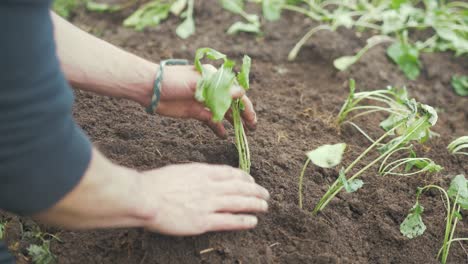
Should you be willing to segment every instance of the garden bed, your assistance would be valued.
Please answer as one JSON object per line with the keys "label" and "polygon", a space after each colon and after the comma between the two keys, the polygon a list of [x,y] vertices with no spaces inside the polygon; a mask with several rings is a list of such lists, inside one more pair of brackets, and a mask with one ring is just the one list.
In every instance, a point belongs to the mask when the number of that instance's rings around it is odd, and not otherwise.
{"label": "garden bed", "polygon": [[[224,32],[236,18],[231,14],[223,12],[215,0],[204,0],[196,3],[197,34],[186,40],[178,39],[174,33],[176,19],[170,19],[158,28],[138,32],[122,27],[121,22],[127,14],[91,14],[80,8],[71,19],[76,25],[125,49],[154,61],[169,58],[193,58],[196,48],[207,46],[217,49],[240,62],[244,53],[252,57],[251,88],[249,94],[256,108],[259,122],[257,132],[248,134],[252,159],[252,177],[271,192],[270,211],[260,217],[259,227],[251,231],[207,234],[199,237],[179,238],[168,237],[138,229],[72,232],[49,228],[44,230],[58,235],[62,242],[52,241],[51,250],[58,258],[58,263],[438,263],[435,259],[444,235],[444,206],[438,193],[432,192],[421,201],[425,206],[425,222],[428,229],[423,236],[410,240],[400,234],[399,226],[414,202],[417,187],[431,182],[447,186],[454,175],[468,172],[468,158],[449,155],[445,147],[456,137],[468,134],[468,99],[456,95],[450,85],[451,74],[468,74],[468,60],[445,53],[422,55],[424,70],[417,81],[409,81],[386,56],[384,46],[373,49],[348,71],[340,73],[334,69],[332,61],[339,56],[354,54],[367,40],[351,31],[326,32],[318,33],[307,44],[294,62],[287,62],[288,53],[310,24],[298,15],[286,13],[280,21],[266,24],[264,38],[247,35],[227,36]],[[442,172],[411,177],[377,177],[377,166],[363,175],[364,187],[352,195],[342,191],[319,216],[311,216],[310,211],[338,175],[338,169],[309,168],[304,181],[304,210],[298,209],[298,177],[307,151],[327,143],[346,142],[349,150],[343,159],[347,165],[370,144],[358,131],[350,127],[338,128],[334,120],[348,94],[348,78],[356,79],[358,90],[382,89],[388,85],[407,86],[409,93],[419,101],[435,107],[439,112],[439,121],[434,130],[442,136],[432,139],[418,151],[445,168]],[[237,152],[231,136],[229,140],[218,139],[201,123],[147,115],[139,105],[123,100],[100,97],[76,90],[75,118],[100,150],[117,163],[143,170],[176,163],[203,162],[237,166]],[[7,231],[7,241],[11,247],[19,238],[19,222],[28,220],[3,216],[13,220]],[[457,243],[453,247],[448,263],[466,263],[468,252]],[[380,135],[378,115],[363,118],[363,127],[374,137]],[[468,236],[468,219],[460,222],[459,235]],[[21,243],[14,251],[21,263],[25,245]]]}

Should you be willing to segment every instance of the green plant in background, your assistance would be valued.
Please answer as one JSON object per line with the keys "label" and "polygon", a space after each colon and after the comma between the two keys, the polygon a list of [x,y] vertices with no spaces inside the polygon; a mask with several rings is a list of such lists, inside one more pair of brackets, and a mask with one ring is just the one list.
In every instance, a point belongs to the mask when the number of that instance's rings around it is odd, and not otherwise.
{"label": "green plant in background", "polygon": [[461,96],[468,96],[468,76],[459,76],[456,75],[452,76],[451,84],[457,94]]}
{"label": "green plant in background", "polygon": [[[391,60],[396,63],[409,79],[416,79],[419,75],[421,64],[419,60],[419,52],[449,51],[454,51],[456,56],[468,53],[468,4],[460,1],[447,2],[440,0],[383,0],[379,1],[359,0],[345,1],[323,0],[291,1],[280,0],[276,1],[256,1],[275,6],[268,8],[278,14],[283,10],[288,10],[302,14],[320,24],[310,29],[297,43],[288,56],[289,60],[294,60],[305,43],[317,32],[323,30],[336,31],[339,27],[354,28],[360,31],[371,30],[379,35],[390,36],[395,43],[388,48],[387,53]],[[387,42],[387,40],[375,43],[371,41],[355,56],[348,56],[337,59],[334,64],[340,70],[344,70],[356,62],[368,50],[375,45]],[[430,29],[434,34],[426,39],[417,39],[413,44],[408,40],[417,38],[413,34],[408,38],[407,33],[416,30],[425,30]],[[279,18],[275,14],[273,18]]]}
{"label": "green plant in background", "polygon": [[449,144],[447,148],[448,148],[449,152],[454,155],[458,154],[463,155],[467,155],[468,157],[468,136],[463,136],[456,139]]}
{"label": "green plant in background", "polygon": [[183,0],[171,1],[155,0],[145,4],[142,6],[123,22],[124,26],[135,28],[137,30],[142,30],[147,27],[159,25],[163,20],[168,19],[169,13],[182,18],[185,20],[176,28],[176,34],[180,37],[184,39],[195,33],[195,25],[193,17],[194,4],[194,0]]}
{"label": "green plant in background", "polygon": [[462,219],[461,209],[465,210],[468,209],[468,182],[464,175],[457,175],[452,181],[448,190],[446,190],[437,185],[428,185],[417,190],[416,202],[405,219],[400,226],[400,230],[403,235],[411,239],[422,235],[425,231],[426,227],[422,219],[422,215],[424,208],[420,203],[420,198],[423,193],[431,189],[435,189],[441,192],[445,200],[445,207],[447,211],[446,216],[446,222],[444,238],[442,246],[438,253],[437,258],[444,264],[446,264],[452,242],[467,241],[468,238],[454,238],[455,233],[458,222]]}
{"label": "green plant in background", "polygon": [[229,34],[235,34],[241,32],[255,33],[257,34],[261,33],[261,26],[259,16],[255,14],[250,14],[245,11],[244,8],[245,1],[241,0],[220,0],[219,2],[223,8],[235,14],[239,15],[244,18],[245,22],[238,21],[231,25],[227,32]]}
{"label": "green plant in background", "polygon": [[4,238],[5,230],[7,223],[7,221],[0,221],[0,240],[2,240]]}
{"label": "green plant in background", "polygon": [[54,0],[53,5],[53,9],[56,13],[65,18],[69,18],[71,14],[71,13],[78,5],[80,0]]}
{"label": "green plant in background", "polygon": [[[339,124],[349,123],[373,143],[355,159],[350,165],[341,169],[338,177],[314,208],[313,214],[316,214],[324,209],[329,202],[343,189],[349,192],[354,192],[363,186],[363,182],[359,178],[366,171],[374,165],[381,162],[380,175],[398,175],[407,176],[423,172],[436,172],[443,169],[428,158],[418,158],[410,145],[413,141],[423,143],[433,135],[431,128],[437,121],[437,114],[433,108],[429,106],[408,98],[406,89],[398,89],[390,87],[386,90],[380,90],[365,92],[355,92],[355,80],[350,80],[350,93],[337,118]],[[301,172],[299,179],[299,205],[302,209],[302,188],[305,171],[310,162],[317,166],[324,168],[330,168],[340,165],[346,146],[343,142],[335,145],[325,145],[307,153],[307,160]],[[379,124],[385,133],[375,141],[357,125],[352,120],[365,115],[377,113],[378,112],[388,113],[388,117]],[[353,174],[352,170],[371,150],[377,150],[381,154],[372,161],[363,165],[361,169]],[[386,164],[398,151],[406,151],[410,153],[410,158],[400,158]],[[388,136],[394,136],[391,140],[383,143]],[[377,105],[370,104],[371,100],[378,103]],[[420,169],[415,172],[409,172],[415,168]],[[360,112],[351,116],[355,111]]]}
{"label": "green plant in background", "polygon": [[[31,243],[27,249],[28,254],[31,258],[34,264],[51,264],[56,263],[56,259],[55,255],[51,252],[50,248],[50,244],[52,240],[56,240],[60,242],[62,241],[55,235],[41,231],[39,227],[35,223],[26,231],[22,230],[22,234],[22,238],[28,241],[31,241]],[[22,229],[24,228],[22,224],[21,226]]]}
{"label": "green plant in background", "polygon": [[[194,63],[197,71],[201,73],[202,77],[198,83],[195,96],[198,101],[202,102],[205,106],[211,110],[214,122],[222,122],[227,111],[231,108],[232,114],[233,124],[235,132],[235,139],[239,157],[239,167],[246,172],[250,172],[251,161],[250,160],[250,153],[246,135],[241,118],[241,112],[245,107],[240,99],[233,100],[229,91],[233,85],[238,85],[247,91],[250,88],[249,83],[249,76],[251,60],[248,56],[244,56],[241,71],[236,75],[233,70],[235,62],[227,58],[227,56],[213,49],[207,48],[201,48],[196,51]],[[205,57],[211,60],[223,60],[223,64],[220,68],[213,72],[203,67],[201,60]]]}

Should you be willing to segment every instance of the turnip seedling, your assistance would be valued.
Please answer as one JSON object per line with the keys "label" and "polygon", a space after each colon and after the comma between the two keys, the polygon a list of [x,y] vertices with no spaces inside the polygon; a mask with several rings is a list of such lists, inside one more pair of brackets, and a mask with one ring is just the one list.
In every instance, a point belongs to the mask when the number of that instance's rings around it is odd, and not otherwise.
{"label": "turnip seedling", "polygon": [[458,138],[453,141],[448,145],[448,149],[450,153],[456,155],[454,154],[467,155],[468,157],[468,136],[463,136],[459,138]]}
{"label": "turnip seedling", "polygon": [[426,227],[422,219],[423,207],[420,203],[420,198],[423,193],[431,189],[435,189],[441,192],[445,200],[445,207],[447,211],[446,220],[446,225],[444,238],[442,246],[438,253],[437,258],[444,264],[447,262],[451,243],[458,241],[467,241],[468,238],[454,238],[454,236],[458,221],[462,219],[461,209],[465,210],[468,209],[468,182],[464,175],[457,175],[452,181],[448,190],[446,190],[437,185],[428,185],[417,190],[416,202],[405,219],[400,226],[400,230],[403,235],[411,239],[422,235],[426,229]]}
{"label": "turnip seedling", "polygon": [[[313,210],[313,215],[324,209],[329,202],[344,188],[348,192],[353,192],[363,186],[363,182],[359,178],[364,172],[377,163],[382,162],[380,171],[382,175],[396,174],[395,170],[399,167],[405,165],[408,172],[401,175],[413,175],[408,171],[415,167],[423,171],[437,171],[442,169],[429,159],[412,157],[404,159],[400,159],[385,165],[390,156],[401,150],[409,150],[408,144],[413,141],[423,143],[432,135],[430,129],[437,121],[437,114],[432,107],[417,102],[413,99],[408,99],[406,89],[390,89],[355,93],[355,82],[350,80],[350,93],[338,116],[338,124],[345,123],[346,119],[351,120],[357,117],[377,112],[386,112],[390,116],[379,124],[386,132],[375,141],[363,131],[359,126],[352,122],[346,121],[354,126],[373,143],[349,165],[341,169],[337,180],[332,184]],[[328,168],[339,165],[345,149],[345,143],[335,145],[324,145],[311,152],[307,153],[308,158],[299,179],[299,205],[302,209],[302,183],[305,170],[310,161],[319,167]],[[375,149],[379,149],[380,155],[361,169],[348,177],[352,170],[368,153]],[[386,106],[372,105],[368,104],[362,105],[363,100],[370,101],[375,101]],[[385,139],[390,136],[396,136],[384,144]],[[361,111],[361,112],[350,117],[351,112]]]}
{"label": "turnip seedling", "polygon": [[[227,111],[231,108],[232,114],[233,124],[235,132],[235,139],[239,157],[239,167],[246,172],[250,172],[251,161],[250,160],[250,153],[246,135],[241,117],[241,112],[244,106],[240,99],[233,100],[230,93],[230,88],[234,85],[240,85],[245,91],[249,90],[249,77],[251,62],[250,57],[244,55],[241,71],[236,75],[233,70],[235,62],[227,58],[227,56],[213,49],[207,48],[201,48],[197,50],[194,63],[197,71],[201,73],[202,77],[198,83],[195,96],[197,100],[203,103],[206,107],[210,109],[213,115],[213,121],[218,122],[222,121]],[[223,65],[214,72],[212,72],[204,68],[201,61],[204,57],[213,60],[223,60]]]}

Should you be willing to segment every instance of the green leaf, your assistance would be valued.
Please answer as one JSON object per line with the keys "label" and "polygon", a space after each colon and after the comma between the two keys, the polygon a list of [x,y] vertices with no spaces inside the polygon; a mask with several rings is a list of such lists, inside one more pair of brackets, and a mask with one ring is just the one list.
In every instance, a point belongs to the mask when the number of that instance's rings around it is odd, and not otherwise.
{"label": "green leaf", "polygon": [[235,80],[235,76],[233,72],[231,67],[224,65],[213,74],[204,75],[202,80],[197,84],[197,88],[196,99],[201,102],[203,102],[205,106],[209,108],[213,115],[213,122],[221,122],[224,118],[227,111],[230,107],[232,102],[232,97],[230,93],[230,89],[233,84]]}
{"label": "green leaf", "polygon": [[342,56],[341,58],[335,59],[333,63],[335,67],[336,68],[341,71],[343,71],[350,67],[352,65],[356,63],[358,59],[356,56]]}
{"label": "green leaf", "polygon": [[177,16],[181,15],[181,14],[186,7],[188,3],[188,0],[177,0],[171,5],[170,12],[173,14]]}
{"label": "green leaf", "polygon": [[245,11],[243,11],[244,5],[244,1],[242,0],[220,0],[221,6],[225,9],[233,13],[237,14],[241,14]]}
{"label": "green leaf", "polygon": [[243,59],[243,63],[241,68],[241,72],[238,74],[237,78],[239,83],[246,91],[249,90],[250,86],[249,85],[249,79],[251,64],[251,59],[249,56],[245,55]]}
{"label": "green leaf", "polygon": [[72,11],[76,8],[78,4],[77,0],[54,0],[53,5],[53,9],[56,13],[65,18],[69,18],[70,15]]}
{"label": "green leaf", "polygon": [[400,226],[400,232],[405,236],[411,239],[419,236],[423,234],[426,229],[426,227],[423,221],[421,216],[424,210],[423,206],[422,206],[417,202],[410,211],[410,213],[405,219]]}
{"label": "green leaf", "polygon": [[124,26],[128,27],[132,27],[138,30],[143,30],[145,27],[158,25],[169,16],[171,5],[166,3],[162,3],[158,1],[154,2],[150,2],[142,6],[123,22]]}
{"label": "green leaf", "polygon": [[408,2],[408,0],[392,0],[391,7],[394,9],[399,9],[401,5]]}
{"label": "green leaf", "polygon": [[218,60],[222,59],[226,62],[227,58],[225,54],[219,52],[219,51],[209,48],[200,48],[198,49],[197,49],[194,61],[194,63],[196,70],[204,75],[206,73],[201,62],[201,60],[205,57],[206,57],[211,60]]}
{"label": "green leaf", "polygon": [[356,191],[361,188],[364,184],[364,183],[362,180],[358,179],[351,180],[347,180],[344,170],[344,168],[343,167],[340,171],[339,175],[339,179],[346,191],[346,192],[351,193],[355,192]]}
{"label": "green leaf", "polygon": [[103,13],[106,12],[115,12],[120,10],[123,8],[119,5],[114,5],[103,3],[98,3],[93,1],[90,1],[86,2],[86,9],[90,11]]}
{"label": "green leaf", "polygon": [[452,181],[447,193],[452,200],[457,200],[457,202],[464,210],[468,210],[468,183],[464,175],[457,175]]}
{"label": "green leaf", "polygon": [[195,32],[195,24],[193,18],[190,16],[185,19],[184,22],[179,25],[176,30],[176,33],[180,38],[185,39],[194,34]]}
{"label": "green leaf", "polygon": [[55,256],[51,253],[50,248],[50,241],[46,241],[40,246],[33,244],[31,245],[27,248],[28,254],[32,259],[33,263],[38,264],[52,264],[56,262]]}
{"label": "green leaf", "polygon": [[414,80],[419,76],[420,72],[420,68],[421,64],[419,60],[419,52],[417,48],[409,44],[407,44],[400,42],[398,42],[391,45],[387,50],[387,54],[398,66],[405,74],[409,79]]}
{"label": "green leaf", "polygon": [[468,76],[459,76],[453,75],[455,76],[452,76],[451,84],[457,94],[461,96],[468,96]]}
{"label": "green leaf", "polygon": [[316,165],[323,168],[330,168],[335,166],[341,163],[342,157],[344,152],[346,148],[346,143],[339,143],[332,145],[323,145],[319,147],[314,150],[307,153],[308,158]]}
{"label": "green leaf", "polygon": [[244,32],[257,34],[261,33],[260,24],[256,23],[248,23],[237,21],[239,22],[236,22],[232,25],[230,27],[227,31],[227,34],[234,35],[232,34],[236,34],[240,32]]}
{"label": "green leaf", "polygon": [[286,1],[282,0],[263,0],[262,3],[263,16],[268,20],[270,21],[274,21],[279,20],[281,16],[281,12],[282,8]]}

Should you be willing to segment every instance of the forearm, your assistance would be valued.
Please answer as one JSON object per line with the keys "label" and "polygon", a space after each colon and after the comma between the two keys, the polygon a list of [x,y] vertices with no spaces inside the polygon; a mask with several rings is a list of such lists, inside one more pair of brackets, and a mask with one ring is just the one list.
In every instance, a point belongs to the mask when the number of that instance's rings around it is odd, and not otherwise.
{"label": "forearm", "polygon": [[95,149],[93,149],[92,160],[87,170],[80,183],[68,194],[52,208],[35,216],[39,220],[46,223],[74,229],[93,228],[128,227],[140,227],[151,218],[151,208],[146,208],[142,198],[140,185],[142,174],[136,171],[113,164]]}
{"label": "forearm", "polygon": [[152,88],[158,65],[125,51],[109,43],[99,39],[79,29],[52,12],[51,14],[55,29],[55,36],[58,56],[63,70],[69,82],[76,88],[97,93],[103,95],[129,99],[137,102],[143,105],[147,105],[150,101]]}

